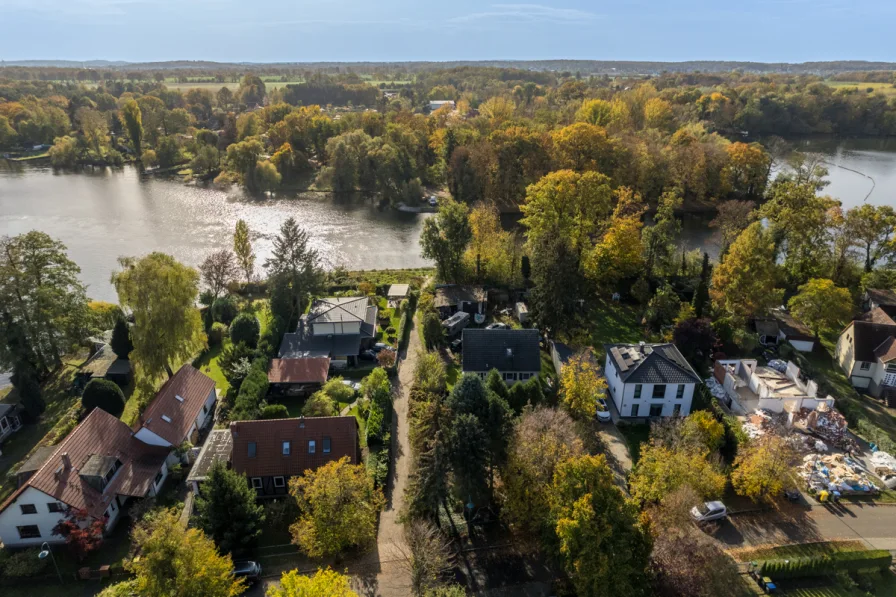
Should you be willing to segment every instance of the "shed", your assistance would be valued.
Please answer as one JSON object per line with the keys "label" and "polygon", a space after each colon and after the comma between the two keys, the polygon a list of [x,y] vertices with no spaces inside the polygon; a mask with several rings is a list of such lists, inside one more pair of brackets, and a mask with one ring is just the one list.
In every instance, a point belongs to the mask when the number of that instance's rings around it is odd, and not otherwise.
{"label": "shed", "polygon": [[812,352],[815,344],[815,338],[813,333],[806,325],[784,309],[774,309],[772,314],[779,328],[778,337],[779,344],[784,341],[789,342],[798,352]]}
{"label": "shed", "polygon": [[487,303],[487,294],[483,287],[462,285],[446,285],[435,288],[434,306],[440,311],[442,318],[447,317],[458,311],[462,311],[472,314],[484,314]]}
{"label": "shed", "polygon": [[410,284],[391,284],[387,291],[387,299],[390,307],[397,307],[400,302],[408,297],[410,290]]}
{"label": "shed", "polygon": [[514,308],[514,313],[516,317],[520,323],[524,323],[528,322],[529,318],[529,314],[527,305],[523,302],[516,302]]}
{"label": "shed", "polygon": [[213,429],[205,442],[187,478],[187,482],[192,486],[194,494],[198,494],[200,485],[206,478],[214,463],[220,461],[229,463],[233,445],[233,439],[230,429]]}
{"label": "shed", "polygon": [[129,360],[119,358],[108,344],[103,344],[84,364],[81,368],[81,374],[89,374],[90,378],[104,378],[123,386],[129,383],[131,376],[131,365]]}

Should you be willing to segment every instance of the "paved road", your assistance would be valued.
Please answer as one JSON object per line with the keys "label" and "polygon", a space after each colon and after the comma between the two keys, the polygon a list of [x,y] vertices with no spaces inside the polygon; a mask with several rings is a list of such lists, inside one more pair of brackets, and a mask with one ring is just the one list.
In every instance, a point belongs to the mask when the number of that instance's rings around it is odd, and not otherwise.
{"label": "paved road", "polygon": [[779,512],[734,515],[711,534],[730,548],[753,546],[772,543],[785,544],[840,539],[865,541],[869,548],[896,550],[896,505],[874,505],[866,503],[842,503],[836,507],[814,506],[810,508],[795,507]]}

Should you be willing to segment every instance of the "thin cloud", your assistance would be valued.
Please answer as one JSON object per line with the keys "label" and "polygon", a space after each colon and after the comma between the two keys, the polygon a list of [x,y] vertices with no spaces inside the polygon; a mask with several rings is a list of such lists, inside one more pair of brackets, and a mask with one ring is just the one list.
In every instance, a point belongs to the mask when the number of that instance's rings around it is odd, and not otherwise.
{"label": "thin cloud", "polygon": [[535,4],[495,4],[490,6],[491,10],[464,15],[448,19],[448,23],[466,23],[489,20],[513,20],[521,22],[546,22],[571,24],[598,19],[600,15],[576,9],[558,8]]}

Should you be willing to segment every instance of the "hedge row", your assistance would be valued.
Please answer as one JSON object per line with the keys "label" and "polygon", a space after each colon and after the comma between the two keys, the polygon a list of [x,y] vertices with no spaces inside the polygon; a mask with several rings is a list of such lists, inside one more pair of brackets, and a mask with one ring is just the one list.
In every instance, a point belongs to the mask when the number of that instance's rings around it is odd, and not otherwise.
{"label": "hedge row", "polygon": [[774,580],[821,576],[825,576],[838,571],[855,571],[872,569],[885,570],[892,565],[892,556],[888,550],[865,550],[861,551],[843,552],[826,555],[785,559],[768,560],[760,563],[759,571],[760,575],[769,577]]}
{"label": "hedge row", "polygon": [[404,305],[397,333],[398,341],[398,351],[405,350],[409,341],[413,318],[416,310],[419,292],[414,290],[409,293],[409,297],[403,301]]}

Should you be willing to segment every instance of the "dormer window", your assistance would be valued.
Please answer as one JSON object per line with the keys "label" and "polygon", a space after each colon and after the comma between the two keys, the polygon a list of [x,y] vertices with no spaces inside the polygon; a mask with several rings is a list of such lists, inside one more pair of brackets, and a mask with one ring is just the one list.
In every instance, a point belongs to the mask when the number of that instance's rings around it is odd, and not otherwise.
{"label": "dormer window", "polygon": [[175,397],[178,402],[182,403],[184,402],[184,398],[179,395],[176,395]]}
{"label": "dormer window", "polygon": [[161,417],[163,421],[170,423],[171,423],[171,418],[166,415],[162,415]]}

